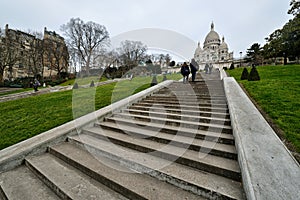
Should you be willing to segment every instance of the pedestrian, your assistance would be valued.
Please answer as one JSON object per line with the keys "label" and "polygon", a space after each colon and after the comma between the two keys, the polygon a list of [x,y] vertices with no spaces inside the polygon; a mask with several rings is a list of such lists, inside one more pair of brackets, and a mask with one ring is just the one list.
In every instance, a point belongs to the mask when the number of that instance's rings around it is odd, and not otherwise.
{"label": "pedestrian", "polygon": [[183,76],[183,83],[187,83],[188,82],[188,78],[190,73],[190,71],[189,67],[186,62],[184,62],[181,68],[181,73]]}
{"label": "pedestrian", "polygon": [[38,88],[40,85],[39,81],[35,78],[34,80],[33,87],[35,92],[39,91],[38,90]]}
{"label": "pedestrian", "polygon": [[198,71],[198,67],[199,67],[196,61],[194,60],[196,59],[192,59],[190,65],[190,69],[192,76],[192,82],[194,82],[196,77],[196,72]]}
{"label": "pedestrian", "polygon": [[210,63],[209,70],[209,74],[211,74],[213,67],[212,63]]}
{"label": "pedestrian", "polygon": [[204,70],[207,75],[209,72],[209,64],[207,63],[206,62]]}

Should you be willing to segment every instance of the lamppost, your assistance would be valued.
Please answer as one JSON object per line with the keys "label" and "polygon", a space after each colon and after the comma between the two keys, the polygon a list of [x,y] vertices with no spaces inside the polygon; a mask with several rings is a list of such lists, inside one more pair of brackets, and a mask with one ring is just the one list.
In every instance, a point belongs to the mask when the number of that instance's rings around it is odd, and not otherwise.
{"label": "lamppost", "polygon": [[240,53],[240,68],[242,65],[241,66],[242,63],[242,51],[238,53]]}

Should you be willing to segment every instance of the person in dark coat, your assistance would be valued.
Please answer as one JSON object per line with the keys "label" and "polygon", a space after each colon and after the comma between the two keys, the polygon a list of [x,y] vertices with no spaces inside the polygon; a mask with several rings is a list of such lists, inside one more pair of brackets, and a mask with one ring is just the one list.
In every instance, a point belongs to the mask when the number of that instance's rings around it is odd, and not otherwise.
{"label": "person in dark coat", "polygon": [[189,67],[186,62],[184,62],[181,68],[181,73],[183,76],[183,83],[187,83],[188,82],[188,78],[190,73],[190,71]]}
{"label": "person in dark coat", "polygon": [[206,62],[204,70],[207,75],[209,72],[209,64],[207,63]]}
{"label": "person in dark coat", "polygon": [[38,88],[40,85],[39,81],[36,79],[34,79],[33,87],[35,92],[39,91],[38,90]]}
{"label": "person in dark coat", "polygon": [[196,59],[192,59],[190,65],[190,69],[192,76],[192,82],[194,82],[196,77],[196,72],[197,72],[199,67],[196,61],[194,60]]}

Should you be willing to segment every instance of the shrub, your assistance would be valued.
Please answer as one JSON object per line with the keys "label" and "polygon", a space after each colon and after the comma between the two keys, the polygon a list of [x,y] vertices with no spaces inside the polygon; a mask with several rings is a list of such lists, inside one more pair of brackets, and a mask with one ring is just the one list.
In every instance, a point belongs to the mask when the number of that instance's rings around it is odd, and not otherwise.
{"label": "shrub", "polygon": [[151,84],[151,86],[157,85],[157,80],[156,76],[153,76]]}
{"label": "shrub", "polygon": [[170,62],[169,65],[170,67],[174,67],[176,63],[175,62],[174,60]]}
{"label": "shrub", "polygon": [[227,67],[223,67],[224,71],[225,70],[229,69]]}
{"label": "shrub", "polygon": [[241,80],[248,80],[249,74],[249,73],[246,67],[243,69],[243,71],[241,76]]}
{"label": "shrub", "polygon": [[229,70],[233,70],[234,68],[234,64],[232,62],[229,69]]}
{"label": "shrub", "polygon": [[95,85],[93,79],[90,84],[90,87],[94,87]]}
{"label": "shrub", "polygon": [[248,81],[256,81],[260,80],[260,77],[257,70],[255,66],[253,66],[250,72],[248,79]]}
{"label": "shrub", "polygon": [[77,82],[75,82],[73,86],[73,89],[78,89],[79,87]]}

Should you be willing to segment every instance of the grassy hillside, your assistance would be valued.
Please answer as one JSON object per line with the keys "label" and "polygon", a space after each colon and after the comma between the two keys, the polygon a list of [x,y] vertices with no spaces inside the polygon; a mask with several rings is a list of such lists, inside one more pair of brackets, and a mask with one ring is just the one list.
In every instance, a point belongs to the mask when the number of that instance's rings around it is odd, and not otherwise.
{"label": "grassy hillside", "polygon": [[[295,147],[297,152],[300,153],[300,125],[299,121],[300,117],[300,65],[288,65],[286,66],[263,66],[257,67],[261,80],[259,81],[254,81],[240,80],[243,68],[236,69],[227,71],[231,76],[235,77],[237,81],[243,85],[250,95],[259,105],[273,120],[284,132],[284,138],[291,142]],[[248,68],[249,74],[251,68]]]}
{"label": "grassy hillside", "polygon": [[[66,91],[46,94],[0,103],[0,149],[2,149],[55,127],[93,111],[99,109],[112,103],[149,87],[152,79],[151,77],[137,77],[132,80],[125,80],[117,83],[113,83],[93,88],[79,89],[71,91]],[[177,74],[172,74],[167,78],[177,80],[181,78],[181,75]],[[163,76],[158,76],[158,82],[162,82]],[[72,99],[76,99],[79,104],[73,104]]]}

